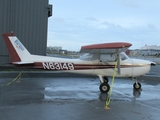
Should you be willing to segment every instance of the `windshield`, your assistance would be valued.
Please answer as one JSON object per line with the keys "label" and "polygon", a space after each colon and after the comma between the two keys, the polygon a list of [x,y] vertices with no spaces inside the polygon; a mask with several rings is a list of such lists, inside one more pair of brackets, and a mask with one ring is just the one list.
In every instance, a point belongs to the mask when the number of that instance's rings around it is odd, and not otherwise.
{"label": "windshield", "polygon": [[130,58],[123,52],[121,52],[120,55],[122,61]]}
{"label": "windshield", "polygon": [[84,54],[81,56],[80,55],[80,59],[85,60],[92,59],[93,58],[93,54],[86,53]]}

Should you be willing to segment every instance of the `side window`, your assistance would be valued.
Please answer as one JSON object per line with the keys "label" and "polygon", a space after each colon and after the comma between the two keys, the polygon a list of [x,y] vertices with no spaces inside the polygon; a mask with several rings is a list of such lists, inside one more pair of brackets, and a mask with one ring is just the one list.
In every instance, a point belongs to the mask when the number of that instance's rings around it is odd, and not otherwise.
{"label": "side window", "polygon": [[115,54],[101,54],[100,56],[100,60],[103,62],[115,62],[117,59],[117,55]]}

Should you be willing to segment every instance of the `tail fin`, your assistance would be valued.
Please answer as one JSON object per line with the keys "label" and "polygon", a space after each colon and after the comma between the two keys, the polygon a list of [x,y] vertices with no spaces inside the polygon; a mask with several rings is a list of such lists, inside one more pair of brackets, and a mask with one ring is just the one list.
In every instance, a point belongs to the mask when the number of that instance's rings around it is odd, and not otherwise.
{"label": "tail fin", "polygon": [[5,41],[6,45],[8,49],[9,54],[11,58],[11,62],[13,63],[20,62],[18,63],[23,62],[27,62],[29,59],[31,55],[29,52],[18,39],[13,33],[6,33],[2,34],[2,35]]}

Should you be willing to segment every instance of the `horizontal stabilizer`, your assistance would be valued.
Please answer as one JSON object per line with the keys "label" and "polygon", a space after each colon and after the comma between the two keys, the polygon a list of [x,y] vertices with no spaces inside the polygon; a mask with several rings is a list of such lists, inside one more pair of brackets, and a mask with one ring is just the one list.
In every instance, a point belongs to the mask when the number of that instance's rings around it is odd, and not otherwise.
{"label": "horizontal stabilizer", "polygon": [[34,62],[13,62],[11,63],[16,65],[17,63],[17,65],[26,64],[34,64]]}

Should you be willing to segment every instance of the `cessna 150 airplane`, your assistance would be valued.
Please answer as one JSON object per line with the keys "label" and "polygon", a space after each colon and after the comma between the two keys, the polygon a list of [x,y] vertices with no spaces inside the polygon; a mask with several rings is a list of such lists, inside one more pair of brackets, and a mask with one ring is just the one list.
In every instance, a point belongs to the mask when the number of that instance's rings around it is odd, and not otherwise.
{"label": "cessna 150 airplane", "polygon": [[[61,71],[66,72],[84,74],[90,74],[95,75],[99,77],[101,83],[99,87],[100,91],[103,93],[107,93],[110,89],[110,87],[108,83],[108,77],[109,77],[113,76],[115,64],[118,63],[116,70],[117,73],[115,77],[122,77],[135,78],[139,76],[143,75],[149,72],[151,67],[151,65],[156,65],[154,64],[156,63],[145,60],[134,59],[130,59],[123,51],[124,51],[132,45],[132,44],[124,42],[107,43],[82,46],[80,52],[86,54],[82,55],[79,59],[71,59],[52,57],[45,56],[35,55],[30,54],[29,52],[23,45],[16,36],[12,33],[4,33],[2,35],[5,41],[11,59],[11,63],[16,66],[20,67],[24,67],[38,69],[57,71]],[[136,79],[133,85],[134,89],[138,90],[141,89],[141,85]]]}

